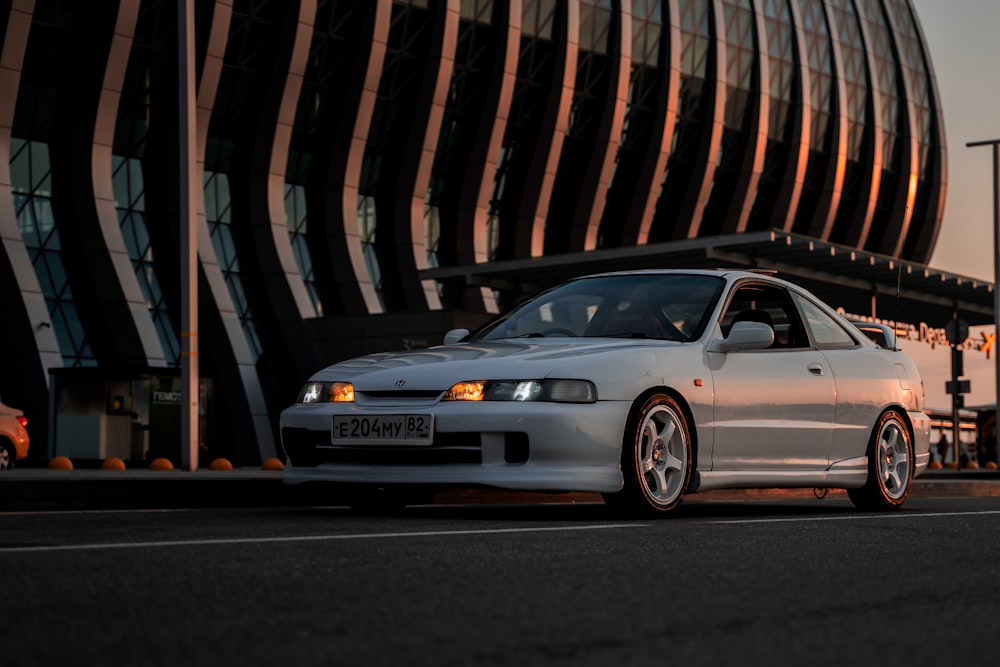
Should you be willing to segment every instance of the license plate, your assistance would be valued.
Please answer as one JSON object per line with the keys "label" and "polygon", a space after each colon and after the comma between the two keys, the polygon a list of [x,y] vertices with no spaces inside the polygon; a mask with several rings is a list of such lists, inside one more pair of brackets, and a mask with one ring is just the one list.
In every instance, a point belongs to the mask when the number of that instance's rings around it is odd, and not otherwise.
{"label": "license plate", "polygon": [[425,414],[410,414],[408,415],[334,415],[332,426],[332,444],[381,444],[430,445],[432,440],[433,415]]}

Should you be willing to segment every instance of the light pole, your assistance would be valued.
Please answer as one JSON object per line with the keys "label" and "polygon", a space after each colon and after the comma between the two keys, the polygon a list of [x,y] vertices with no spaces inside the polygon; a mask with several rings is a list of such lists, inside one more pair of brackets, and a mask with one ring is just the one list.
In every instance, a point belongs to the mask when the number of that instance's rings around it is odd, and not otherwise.
{"label": "light pole", "polygon": [[[995,335],[1000,334],[1000,179],[1000,139],[972,142],[967,143],[967,147],[992,146],[993,150],[993,243],[994,275],[993,294]],[[994,348],[996,394],[994,408],[994,414],[996,430],[996,453],[1000,461],[1000,355],[998,350]]]}
{"label": "light pole", "polygon": [[195,165],[195,114],[194,0],[179,0],[178,5],[178,109],[179,161],[180,273],[182,310],[180,331],[182,383],[182,426],[181,459],[184,470],[197,470],[200,437],[199,418],[200,390],[198,349],[197,237],[195,195],[199,186]]}

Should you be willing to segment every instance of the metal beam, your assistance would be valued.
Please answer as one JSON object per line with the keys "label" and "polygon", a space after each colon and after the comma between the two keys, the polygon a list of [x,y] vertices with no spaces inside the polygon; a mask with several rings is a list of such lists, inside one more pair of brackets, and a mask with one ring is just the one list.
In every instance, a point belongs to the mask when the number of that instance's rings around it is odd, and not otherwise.
{"label": "metal beam", "polygon": [[793,276],[868,293],[872,293],[888,295],[947,308],[958,308],[961,312],[985,315],[992,315],[993,309],[969,302],[907,289],[901,289],[896,286],[833,274],[828,272],[814,270],[781,262],[713,249],[710,253],[710,258],[756,268],[774,269],[781,275]]}

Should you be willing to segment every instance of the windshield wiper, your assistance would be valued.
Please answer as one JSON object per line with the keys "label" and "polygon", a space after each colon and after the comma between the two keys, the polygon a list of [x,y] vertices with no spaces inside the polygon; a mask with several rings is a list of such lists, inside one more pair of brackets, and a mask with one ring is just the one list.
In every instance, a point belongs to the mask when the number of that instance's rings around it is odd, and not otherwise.
{"label": "windshield wiper", "polygon": [[644,333],[636,331],[630,332],[623,332],[603,335],[602,337],[610,337],[633,338],[643,338],[641,339],[651,338],[660,339],[657,337],[651,337]]}

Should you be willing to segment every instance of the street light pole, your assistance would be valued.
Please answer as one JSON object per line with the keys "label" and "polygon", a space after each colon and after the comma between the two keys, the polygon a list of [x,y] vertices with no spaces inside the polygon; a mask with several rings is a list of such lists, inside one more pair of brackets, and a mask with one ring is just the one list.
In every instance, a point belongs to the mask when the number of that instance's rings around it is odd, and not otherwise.
{"label": "street light pole", "polygon": [[[994,279],[993,290],[995,335],[1000,334],[1000,139],[966,143],[967,147],[992,146],[993,154],[993,238]],[[1000,461],[1000,354],[1000,350],[994,349],[995,367],[995,388],[996,394],[994,408],[995,429],[997,442],[995,442],[997,456]]]}
{"label": "street light pole", "polygon": [[198,347],[197,238],[195,194],[198,183],[194,166],[195,148],[195,115],[194,0],[178,0],[178,38],[179,190],[180,262],[181,306],[180,356],[182,375],[182,425],[181,460],[183,469],[193,471],[198,469],[200,430],[199,416],[200,391]]}

